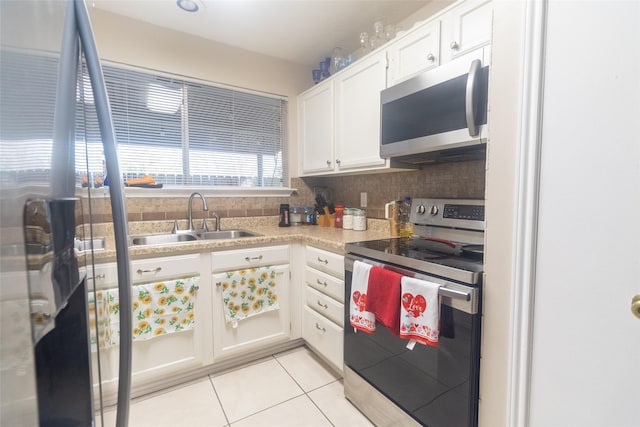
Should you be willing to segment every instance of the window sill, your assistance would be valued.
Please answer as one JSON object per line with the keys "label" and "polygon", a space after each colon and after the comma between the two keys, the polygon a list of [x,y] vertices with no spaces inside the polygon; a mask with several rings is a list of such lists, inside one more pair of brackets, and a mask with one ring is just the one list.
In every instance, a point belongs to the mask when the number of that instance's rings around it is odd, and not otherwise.
{"label": "window sill", "polygon": [[[187,197],[194,192],[200,192],[207,197],[289,197],[297,190],[293,188],[258,188],[236,187],[200,187],[196,186],[190,187],[176,187],[168,186],[160,189],[125,187],[125,196],[128,198],[141,198],[156,197],[160,198],[177,197]],[[108,190],[105,195],[104,188],[92,189],[92,197],[103,195],[108,196]],[[82,188],[78,188],[76,194],[80,196],[86,195],[86,189]]]}

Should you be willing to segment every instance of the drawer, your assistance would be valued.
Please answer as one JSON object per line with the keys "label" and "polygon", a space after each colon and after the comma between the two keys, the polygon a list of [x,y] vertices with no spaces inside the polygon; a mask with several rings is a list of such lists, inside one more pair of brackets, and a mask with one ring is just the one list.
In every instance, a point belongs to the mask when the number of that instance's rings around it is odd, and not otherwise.
{"label": "drawer", "polygon": [[343,371],[343,329],[310,308],[305,306],[303,316],[303,337],[306,342],[310,346],[341,372]]}
{"label": "drawer", "polygon": [[200,275],[201,262],[199,254],[190,254],[177,256],[158,258],[131,261],[131,278],[133,283],[143,283],[158,280]]}
{"label": "drawer", "polygon": [[281,245],[268,247],[243,249],[217,252],[212,252],[212,271],[226,271],[266,265],[272,265],[289,264],[289,245]]}
{"label": "drawer", "polygon": [[307,246],[305,255],[306,259],[306,264],[316,269],[323,271],[340,278],[344,278],[344,256],[313,247]]}
{"label": "drawer", "polygon": [[95,280],[96,289],[103,289],[112,288],[117,285],[117,263],[108,263],[106,264],[97,264],[92,269],[90,265],[87,268],[87,283],[88,289],[93,289],[93,281]]}
{"label": "drawer", "polygon": [[334,322],[340,326],[343,326],[344,320],[344,305],[308,286],[305,289],[305,293],[306,305]]}
{"label": "drawer", "polygon": [[321,272],[307,266],[305,269],[305,280],[308,285],[331,297],[340,302],[344,302],[344,281],[328,274]]}

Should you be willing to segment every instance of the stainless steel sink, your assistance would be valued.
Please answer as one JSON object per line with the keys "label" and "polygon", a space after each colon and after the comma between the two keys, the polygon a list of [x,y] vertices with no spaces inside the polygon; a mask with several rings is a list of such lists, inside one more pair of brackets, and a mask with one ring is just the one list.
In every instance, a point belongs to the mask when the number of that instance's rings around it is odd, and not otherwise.
{"label": "stainless steel sink", "polygon": [[152,235],[133,237],[132,242],[133,245],[152,245],[167,244],[185,242],[198,240],[196,236],[191,234],[155,234],[157,235]]}
{"label": "stainless steel sink", "polygon": [[227,239],[231,239],[262,236],[261,234],[252,232],[246,230],[238,229],[232,229],[234,230],[210,231],[197,234],[198,239],[207,240]]}
{"label": "stainless steel sink", "polygon": [[166,234],[155,234],[143,236],[136,236],[131,239],[131,243],[136,246],[143,245],[156,245],[178,243],[200,240],[208,240],[231,239],[243,238],[261,236],[261,234],[239,229],[234,229],[230,230],[213,231],[190,233]]}

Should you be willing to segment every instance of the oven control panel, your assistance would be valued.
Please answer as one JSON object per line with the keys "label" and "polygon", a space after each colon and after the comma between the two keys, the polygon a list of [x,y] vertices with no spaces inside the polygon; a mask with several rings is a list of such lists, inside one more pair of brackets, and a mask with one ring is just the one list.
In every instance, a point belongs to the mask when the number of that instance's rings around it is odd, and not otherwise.
{"label": "oven control panel", "polygon": [[472,230],[483,231],[485,218],[484,211],[484,200],[468,199],[413,199],[412,203],[411,222],[418,225],[427,225],[469,229]]}

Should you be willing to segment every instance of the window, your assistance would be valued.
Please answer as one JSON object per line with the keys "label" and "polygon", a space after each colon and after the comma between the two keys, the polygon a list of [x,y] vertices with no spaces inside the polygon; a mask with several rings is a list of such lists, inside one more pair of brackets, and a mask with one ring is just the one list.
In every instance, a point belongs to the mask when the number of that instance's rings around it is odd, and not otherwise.
{"label": "window", "polygon": [[[157,182],[167,185],[190,186],[283,187],[288,185],[287,167],[283,162],[286,158],[286,143],[287,103],[285,98],[211,84],[157,75],[148,72],[102,64],[111,107],[121,169],[125,180],[151,174]],[[88,159],[78,153],[77,170],[85,168],[92,174],[102,174],[102,147],[96,115],[90,94],[89,78],[84,70],[79,92],[80,135],[85,134]]]}

